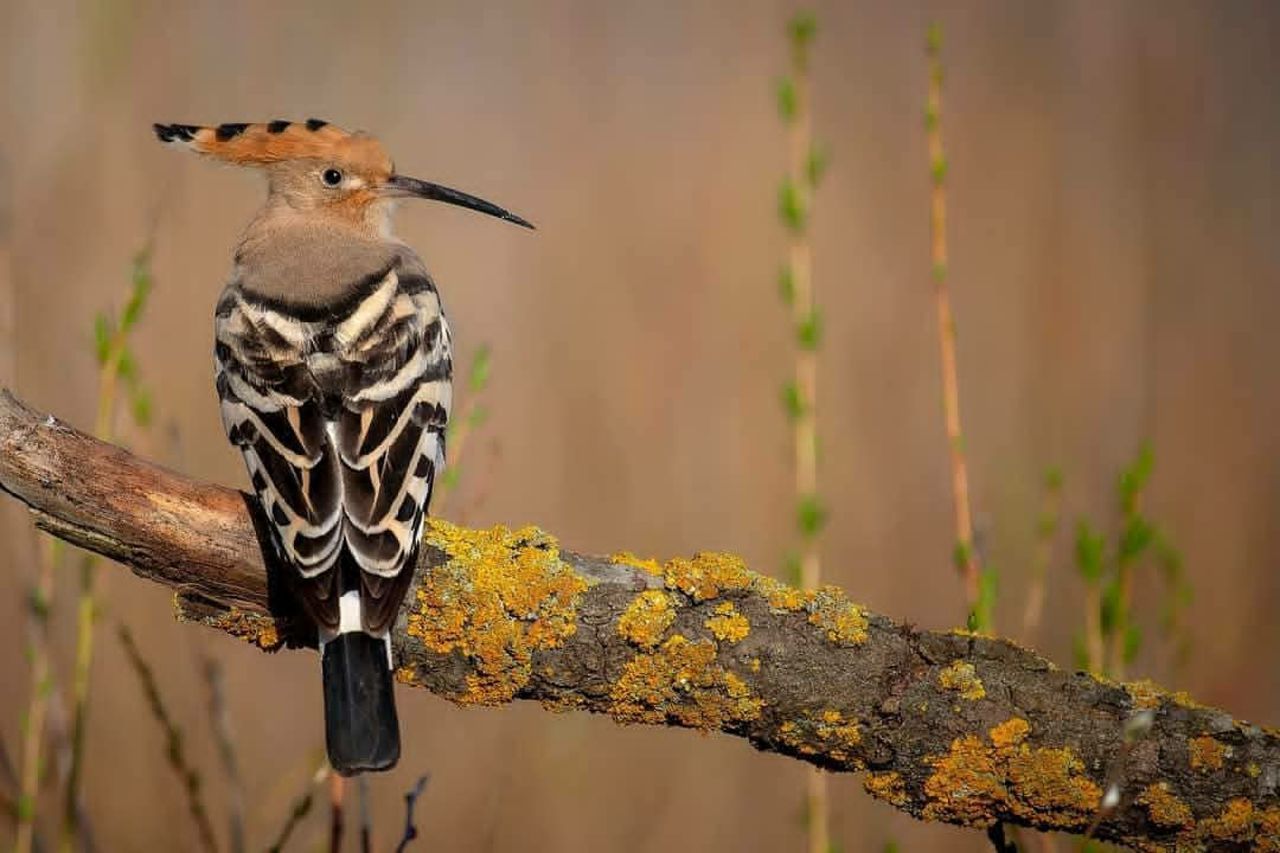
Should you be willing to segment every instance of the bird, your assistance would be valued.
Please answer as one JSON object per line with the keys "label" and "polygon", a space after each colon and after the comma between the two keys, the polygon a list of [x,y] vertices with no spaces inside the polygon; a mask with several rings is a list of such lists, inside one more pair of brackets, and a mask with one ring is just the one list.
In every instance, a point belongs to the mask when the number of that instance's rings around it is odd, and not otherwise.
{"label": "bird", "polygon": [[441,185],[399,174],[382,143],[370,134],[313,119],[215,125],[154,124],[158,140],[226,163],[260,169],[267,178],[267,198],[234,247],[232,270],[214,310],[215,385],[226,437],[240,450],[289,594],[316,626],[322,666],[326,750],[333,770],[346,776],[392,768],[400,756],[400,734],[394,699],[391,629],[412,580],[435,477],[444,469],[446,431],[452,400],[453,341],[436,285],[419,256],[391,233],[391,215],[399,199],[420,198],[461,206],[531,229],[532,223],[491,202]]}

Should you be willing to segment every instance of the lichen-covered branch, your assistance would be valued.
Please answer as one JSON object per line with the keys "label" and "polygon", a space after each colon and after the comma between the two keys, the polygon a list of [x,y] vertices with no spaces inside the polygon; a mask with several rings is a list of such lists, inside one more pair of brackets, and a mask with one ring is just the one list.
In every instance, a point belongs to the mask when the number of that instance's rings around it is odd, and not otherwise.
{"label": "lichen-covered branch", "polygon": [[[537,528],[471,530],[436,521],[428,530],[416,581],[394,630],[400,680],[462,703],[491,705],[530,698],[553,710],[581,709],[610,715],[620,722],[679,726],[743,737],[762,750],[785,754],[833,771],[864,771],[869,793],[921,818],[979,827],[999,822],[1082,833],[1098,819],[1106,790],[1116,783],[1121,800],[1097,822],[1096,836],[1143,849],[1280,849],[1280,735],[1144,683],[1117,684],[1062,670],[1008,641],[966,634],[921,631],[859,608],[833,587],[805,593],[749,571],[736,556],[710,553],[659,562],[622,554],[596,558],[572,553]],[[262,557],[263,529],[251,501],[237,491],[184,478],[34,412],[0,391],[0,487],[29,505],[39,525],[66,540],[128,565],[137,575],[175,587],[179,616],[235,634],[265,649],[311,643],[309,633],[277,593],[276,568]],[[1143,708],[1153,712],[1150,728],[1137,743],[1125,743],[1125,723]]]}

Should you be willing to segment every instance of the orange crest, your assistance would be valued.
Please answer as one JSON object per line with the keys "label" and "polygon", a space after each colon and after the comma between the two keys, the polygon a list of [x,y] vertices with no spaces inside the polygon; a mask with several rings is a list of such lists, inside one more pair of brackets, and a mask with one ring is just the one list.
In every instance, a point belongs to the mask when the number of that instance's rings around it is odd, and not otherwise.
{"label": "orange crest", "polygon": [[231,163],[250,166],[267,165],[284,161],[309,159],[335,162],[356,168],[360,173],[390,175],[392,163],[381,143],[370,135],[360,132],[353,133],[318,119],[310,119],[305,122],[274,121],[267,123],[225,123],[214,127],[177,124],[154,124],[154,130],[160,141],[180,146]]}

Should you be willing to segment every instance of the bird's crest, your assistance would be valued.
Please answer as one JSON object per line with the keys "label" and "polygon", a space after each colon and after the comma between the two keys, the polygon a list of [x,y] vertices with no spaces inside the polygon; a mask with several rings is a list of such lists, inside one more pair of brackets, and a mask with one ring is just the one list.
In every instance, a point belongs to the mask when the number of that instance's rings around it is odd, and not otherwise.
{"label": "bird's crest", "polygon": [[352,133],[322,120],[312,118],[304,122],[277,120],[265,123],[226,123],[215,126],[201,126],[182,124],[154,124],[154,131],[161,142],[187,148],[201,154],[239,165],[256,166],[301,159],[335,160],[360,166],[370,171],[391,172],[391,161],[381,143],[375,138],[363,132]]}

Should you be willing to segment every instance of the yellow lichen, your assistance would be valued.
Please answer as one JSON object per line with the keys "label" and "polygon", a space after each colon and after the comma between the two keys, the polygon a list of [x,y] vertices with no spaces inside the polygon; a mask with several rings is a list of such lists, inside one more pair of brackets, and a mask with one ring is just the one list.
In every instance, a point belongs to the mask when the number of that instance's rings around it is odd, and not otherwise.
{"label": "yellow lichen", "polygon": [[448,560],[428,573],[408,617],[407,634],[440,655],[457,651],[469,660],[474,670],[465,678],[465,688],[451,696],[456,702],[497,705],[510,700],[530,680],[533,652],[557,647],[575,632],[577,599],[590,583],[561,560],[556,539],[531,526],[514,532],[501,525],[487,530],[470,530],[433,518],[425,539],[428,545],[446,553]]}
{"label": "yellow lichen", "polygon": [[718,598],[723,592],[747,588],[754,579],[739,556],[716,552],[701,552],[690,558],[673,558],[666,563],[663,569],[663,576],[667,588],[683,592],[696,602]]}
{"label": "yellow lichen", "polygon": [[1137,803],[1145,807],[1152,822],[1162,827],[1189,827],[1193,821],[1193,814],[1187,805],[1171,792],[1166,782],[1162,781],[1147,786],[1137,798]]}
{"label": "yellow lichen", "polygon": [[651,575],[660,577],[664,574],[662,566],[657,560],[650,558],[642,558],[630,552],[624,551],[611,555],[610,561],[615,564],[627,565],[639,569]]}
{"label": "yellow lichen", "polygon": [[900,774],[896,772],[869,772],[863,779],[864,788],[871,796],[901,808],[908,800],[904,782]]}
{"label": "yellow lichen", "polygon": [[1223,768],[1224,758],[1228,753],[1229,749],[1214,738],[1208,735],[1202,735],[1190,739],[1188,743],[1188,751],[1189,763],[1192,769],[1208,772]]}
{"label": "yellow lichen", "polygon": [[810,613],[808,621],[824,630],[827,640],[834,644],[844,646],[856,646],[862,644],[867,638],[868,621],[861,608],[849,601],[841,590],[832,586],[825,586],[816,591],[808,604]]}
{"label": "yellow lichen", "polygon": [[990,826],[995,812],[1004,811],[1037,823],[1064,828],[1086,827],[1097,810],[1103,792],[1084,772],[1082,761],[1068,748],[1033,747],[1025,742],[1031,726],[1017,717],[993,728],[989,743],[971,734],[955,739],[948,754],[927,759],[934,771],[925,784],[926,803],[923,817],[977,826]]}
{"label": "yellow lichen", "polygon": [[832,759],[848,764],[856,761],[852,752],[861,742],[861,734],[858,724],[854,721],[845,721],[837,711],[834,720],[825,720],[816,726],[816,733],[821,740],[828,744],[826,754]]}
{"label": "yellow lichen", "polygon": [[826,709],[817,714],[808,712],[797,720],[788,720],[778,728],[781,742],[800,755],[820,755],[844,764],[852,769],[858,769],[863,765],[854,755],[854,750],[861,744],[861,733],[856,720],[846,718],[838,709]]}
{"label": "yellow lichen", "polygon": [[737,611],[733,603],[726,601],[716,606],[711,617],[707,618],[704,623],[716,639],[723,642],[736,643],[742,640],[749,634],[750,626],[748,620]]}
{"label": "yellow lichen", "polygon": [[755,657],[750,660],[748,665],[752,672],[759,672],[761,668],[761,662],[759,657]]}
{"label": "yellow lichen", "polygon": [[803,591],[797,588],[783,583],[771,577],[762,575],[756,577],[752,585],[753,590],[764,598],[771,608],[777,611],[796,612],[804,608],[809,598]]}
{"label": "yellow lichen", "polygon": [[957,692],[965,699],[976,700],[984,698],[986,694],[983,684],[977,674],[974,665],[965,661],[957,661],[941,671],[939,675],[939,684],[945,689]]}
{"label": "yellow lichen", "polygon": [[665,633],[672,625],[676,616],[669,594],[662,590],[646,590],[638,595],[625,610],[618,620],[618,632],[631,643],[641,648],[652,649],[660,643]]}
{"label": "yellow lichen", "polygon": [[1163,690],[1153,682],[1148,680],[1140,680],[1122,685],[1130,695],[1135,708],[1149,710],[1159,707],[1165,695]]}
{"label": "yellow lichen", "polygon": [[621,675],[611,689],[611,712],[619,722],[672,723],[705,730],[720,729],[729,723],[749,721],[758,718],[763,707],[763,701],[753,696],[749,687],[739,676],[720,667],[716,659],[717,645],[709,640],[692,641],[680,634],[669,638],[653,651],[639,654],[626,664]]}

